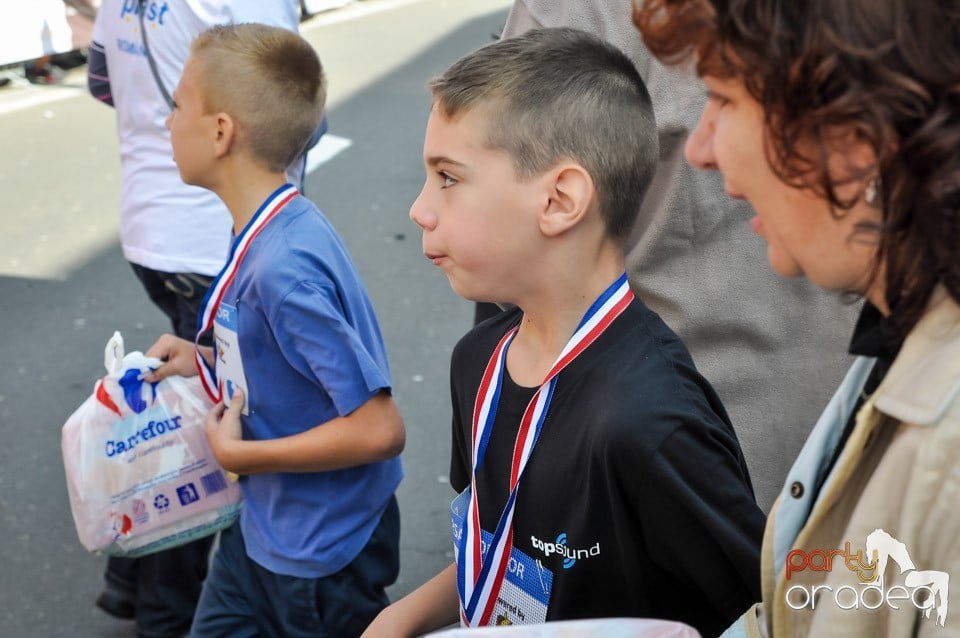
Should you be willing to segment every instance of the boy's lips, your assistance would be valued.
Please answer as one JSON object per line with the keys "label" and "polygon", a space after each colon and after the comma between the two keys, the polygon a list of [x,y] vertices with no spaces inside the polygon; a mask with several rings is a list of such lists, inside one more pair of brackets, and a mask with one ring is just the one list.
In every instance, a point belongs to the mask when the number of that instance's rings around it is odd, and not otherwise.
{"label": "boy's lips", "polygon": [[446,257],[445,255],[437,253],[433,253],[425,252],[424,254],[428,260],[432,261],[434,265],[439,265]]}

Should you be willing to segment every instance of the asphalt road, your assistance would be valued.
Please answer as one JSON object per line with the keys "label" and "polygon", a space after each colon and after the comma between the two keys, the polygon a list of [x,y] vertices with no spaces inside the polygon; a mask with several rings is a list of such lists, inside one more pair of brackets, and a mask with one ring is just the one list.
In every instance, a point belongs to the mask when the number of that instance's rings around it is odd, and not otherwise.
{"label": "asphalt road", "polygon": [[[16,81],[0,91],[0,329],[0,638],[132,637],[132,624],[110,619],[91,605],[100,588],[104,557],[87,553],[77,539],[67,499],[60,448],[60,427],[103,375],[103,346],[115,329],[124,335],[128,350],[145,350],[167,326],[164,317],[149,302],[123,258],[118,243],[119,164],[112,111],[86,95],[84,67],[71,72],[62,86],[40,87]],[[407,424],[406,477],[399,492],[402,515],[402,576],[391,592],[395,598],[411,590],[451,561],[448,506],[452,495],[447,479],[449,446],[448,357],[455,342],[472,323],[472,304],[459,299],[421,253],[420,234],[406,214],[425,177],[419,153],[429,104],[426,81],[464,53],[490,41],[503,24],[510,0],[365,0],[315,17],[303,25],[303,33],[319,51],[330,80],[329,121],[342,150],[307,177],[305,193],[319,204],[343,236],[369,288],[386,338],[397,401]]]}

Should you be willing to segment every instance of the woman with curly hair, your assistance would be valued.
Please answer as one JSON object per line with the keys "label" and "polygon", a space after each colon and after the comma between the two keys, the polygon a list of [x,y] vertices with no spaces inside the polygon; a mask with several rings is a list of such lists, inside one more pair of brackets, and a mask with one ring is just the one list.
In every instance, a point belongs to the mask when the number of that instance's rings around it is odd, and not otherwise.
{"label": "woman with curly hair", "polygon": [[949,599],[960,602],[960,5],[954,0],[644,0],[633,16],[647,46],[662,60],[674,63],[692,62],[708,88],[708,103],[684,150],[696,167],[721,171],[729,196],[746,199],[755,209],[751,228],[766,240],[769,263],[781,276],[804,276],[822,288],[865,300],[849,349],[858,358],[808,438],[770,515],[763,542],[762,599],[730,631],[755,636],[899,636],[960,634],[960,610],[949,614]]}

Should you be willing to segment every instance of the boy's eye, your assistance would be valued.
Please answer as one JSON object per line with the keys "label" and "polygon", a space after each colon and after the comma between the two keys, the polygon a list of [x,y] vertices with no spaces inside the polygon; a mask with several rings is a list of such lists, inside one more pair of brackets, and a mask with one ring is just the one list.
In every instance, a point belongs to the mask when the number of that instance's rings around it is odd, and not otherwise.
{"label": "boy's eye", "polygon": [[447,188],[457,183],[456,179],[447,173],[443,171],[439,171],[438,174],[442,181],[442,188]]}

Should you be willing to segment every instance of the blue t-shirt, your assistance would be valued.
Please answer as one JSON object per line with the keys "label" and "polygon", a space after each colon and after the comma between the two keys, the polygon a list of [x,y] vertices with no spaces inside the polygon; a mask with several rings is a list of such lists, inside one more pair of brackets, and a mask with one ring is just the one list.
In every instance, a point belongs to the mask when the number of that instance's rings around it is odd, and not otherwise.
{"label": "blue t-shirt", "polygon": [[[390,388],[388,361],[376,316],[358,272],[334,228],[312,202],[298,194],[252,240],[234,279],[225,292],[222,303],[236,307],[237,336],[248,390],[247,403],[249,415],[242,417],[244,438],[262,440],[294,435],[354,411],[381,390]],[[386,461],[335,471],[307,473],[261,473],[240,478],[245,500],[240,520],[248,557],[274,573],[307,578],[323,577],[344,568],[365,546],[403,475],[399,457]]]}

